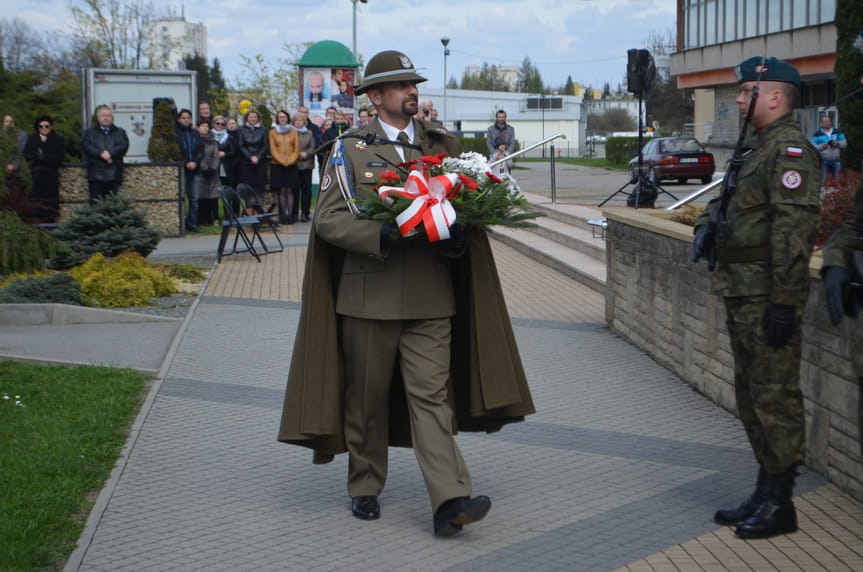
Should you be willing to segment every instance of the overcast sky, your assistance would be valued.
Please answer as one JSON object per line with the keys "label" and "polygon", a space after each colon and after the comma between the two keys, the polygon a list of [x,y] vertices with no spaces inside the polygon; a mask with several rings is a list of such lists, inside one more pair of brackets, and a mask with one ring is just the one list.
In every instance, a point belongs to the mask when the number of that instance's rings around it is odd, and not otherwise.
{"label": "overcast sky", "polygon": [[[459,78],[467,66],[479,66],[483,63],[519,66],[526,55],[538,67],[545,84],[560,87],[569,75],[576,82],[600,89],[607,80],[613,87],[624,81],[627,48],[642,48],[651,31],[661,33],[676,29],[676,0],[429,0],[411,3],[404,0],[370,0],[357,4],[357,49],[367,62],[377,51],[396,49],[405,52],[434,88],[444,87],[444,58],[441,37],[450,37],[447,76]],[[354,3],[350,0],[255,0],[249,3],[236,0],[187,0],[180,2],[155,0],[158,11],[172,7],[177,15],[183,7],[187,21],[204,23],[208,29],[208,61],[218,56],[229,84],[241,73],[239,54],[260,54],[272,61],[284,57],[283,43],[336,40],[352,49]],[[70,26],[69,0],[3,0],[0,4],[0,17],[22,17],[34,28],[45,31],[60,31]]]}

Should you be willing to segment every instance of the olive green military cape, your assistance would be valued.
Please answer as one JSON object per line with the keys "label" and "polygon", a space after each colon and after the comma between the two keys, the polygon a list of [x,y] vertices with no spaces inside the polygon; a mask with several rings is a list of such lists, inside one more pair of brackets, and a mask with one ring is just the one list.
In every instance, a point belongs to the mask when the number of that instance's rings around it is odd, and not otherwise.
{"label": "olive green military cape", "polygon": [[[454,430],[495,432],[508,423],[519,421],[535,411],[506,307],[487,235],[479,231],[471,233],[466,254],[452,260],[457,312],[452,319],[451,376],[448,387],[448,396],[454,412]],[[339,346],[339,319],[335,311],[336,294],[344,252],[319,238],[312,226],[307,254],[302,297],[302,306],[289,373],[278,440],[314,449],[314,463],[328,463],[335,455],[346,451],[343,433],[344,373]],[[395,368],[390,401],[390,445],[411,447],[411,440],[406,401],[399,371]]]}

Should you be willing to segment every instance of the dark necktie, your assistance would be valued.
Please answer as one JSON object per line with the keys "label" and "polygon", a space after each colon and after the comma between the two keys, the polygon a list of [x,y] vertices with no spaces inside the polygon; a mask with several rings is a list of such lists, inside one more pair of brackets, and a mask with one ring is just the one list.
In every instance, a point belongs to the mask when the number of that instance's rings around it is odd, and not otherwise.
{"label": "dark necktie", "polygon": [[103,134],[107,135],[109,132],[109,128],[102,128]]}
{"label": "dark necktie", "polygon": [[407,134],[403,131],[400,131],[396,139],[402,144],[402,148],[404,157],[404,162],[408,162],[412,160],[412,154],[409,139]]}

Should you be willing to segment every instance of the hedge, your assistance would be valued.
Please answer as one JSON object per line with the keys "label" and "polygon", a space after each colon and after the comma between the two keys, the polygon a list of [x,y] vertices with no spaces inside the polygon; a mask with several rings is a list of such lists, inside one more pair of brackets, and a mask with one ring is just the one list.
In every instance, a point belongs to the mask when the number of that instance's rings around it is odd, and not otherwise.
{"label": "hedge", "polygon": [[606,156],[609,162],[616,165],[627,165],[634,155],[638,153],[638,137],[612,137],[607,140],[605,147]]}

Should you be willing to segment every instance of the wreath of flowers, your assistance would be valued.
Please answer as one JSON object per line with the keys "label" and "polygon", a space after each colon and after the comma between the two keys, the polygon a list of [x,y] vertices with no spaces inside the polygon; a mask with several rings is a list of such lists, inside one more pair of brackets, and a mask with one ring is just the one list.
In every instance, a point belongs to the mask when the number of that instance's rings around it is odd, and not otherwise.
{"label": "wreath of flowers", "polygon": [[506,174],[499,176],[492,173],[485,157],[471,151],[456,158],[443,153],[396,165],[397,170],[386,171],[380,175],[378,184],[369,191],[366,199],[356,199],[360,216],[396,226],[402,236],[425,234],[431,242],[448,239],[453,226],[469,229],[484,229],[493,225],[524,228],[538,226],[531,220],[545,215],[531,210],[514,178]]}

